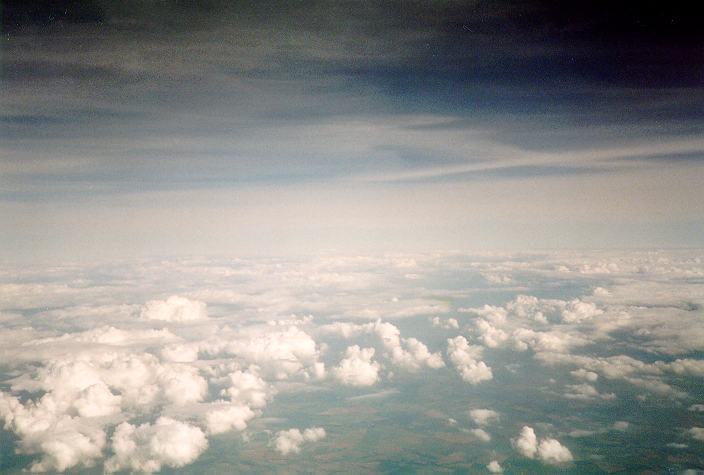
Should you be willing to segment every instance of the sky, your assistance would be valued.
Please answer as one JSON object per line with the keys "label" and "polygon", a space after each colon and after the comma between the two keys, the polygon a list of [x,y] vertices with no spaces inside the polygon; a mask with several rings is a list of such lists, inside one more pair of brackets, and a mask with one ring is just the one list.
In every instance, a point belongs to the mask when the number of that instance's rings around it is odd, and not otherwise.
{"label": "sky", "polygon": [[0,3],[0,472],[141,473],[563,473],[654,472],[701,473],[704,463],[704,40],[699,13],[685,2],[528,1],[299,1],[11,0]]}
{"label": "sky", "polygon": [[704,36],[695,11],[684,2],[512,2],[238,2],[67,1],[3,2],[0,71],[0,261],[54,261],[172,255],[287,255],[341,252],[569,248],[693,247],[704,246]]}

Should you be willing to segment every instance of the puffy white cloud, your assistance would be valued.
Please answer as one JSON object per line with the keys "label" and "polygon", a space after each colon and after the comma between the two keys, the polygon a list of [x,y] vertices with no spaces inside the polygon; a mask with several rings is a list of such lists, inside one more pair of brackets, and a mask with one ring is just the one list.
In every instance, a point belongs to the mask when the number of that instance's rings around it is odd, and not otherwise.
{"label": "puffy white cloud", "polygon": [[355,324],[344,322],[337,322],[322,326],[320,331],[325,334],[336,334],[346,338],[364,334],[375,335],[380,341],[387,352],[387,357],[395,364],[409,371],[417,371],[423,367],[436,368],[442,368],[445,364],[440,353],[431,353],[425,344],[415,338],[402,338],[398,327],[390,323],[377,320],[377,321],[364,324]]}
{"label": "puffy white cloud", "polygon": [[[369,359],[356,355],[367,371],[355,381],[378,382],[382,368],[415,371],[450,364],[470,383],[491,377],[494,356],[513,371],[520,372],[525,358],[532,357],[543,366],[565,366],[547,378],[570,372],[569,380],[556,382],[549,391],[596,404],[615,395],[600,393],[607,386],[620,393],[622,383],[634,385],[647,405],[647,393],[681,398],[691,378],[704,377],[704,363],[696,357],[704,348],[704,327],[701,323],[703,259],[688,252],[686,258],[642,254],[636,258],[559,254],[527,259],[499,255],[474,261],[438,256],[416,258],[418,281],[408,278],[386,257],[302,261],[270,260],[192,261],[157,262],[99,270],[97,277],[81,266],[66,270],[23,271],[22,281],[50,282],[0,285],[0,360],[10,388],[0,398],[0,418],[17,437],[17,450],[35,456],[31,470],[77,470],[113,455],[107,440],[120,422],[153,421],[164,415],[196,425],[207,435],[244,430],[278,392],[316,390],[318,385],[305,383],[325,376],[326,345],[313,339],[331,333],[360,338],[359,346],[375,346],[376,352]],[[421,331],[411,339],[395,325],[380,320],[432,310],[435,295],[448,298],[440,312],[453,309],[456,302],[482,297],[482,279],[473,289],[439,288],[436,277],[456,269],[488,275],[511,275],[515,286],[501,291],[560,296],[566,279],[576,282],[557,299],[520,296],[501,305],[488,305],[462,311],[468,334],[448,346],[446,356],[436,352]],[[146,315],[148,304],[140,307],[144,294],[160,295],[172,288],[183,289],[185,301],[207,303],[214,318],[197,317],[196,325],[177,325],[186,310],[164,310],[170,299],[158,301],[155,320]],[[563,464],[572,455],[554,439],[535,440],[534,459]],[[458,320],[439,314],[425,323],[435,338],[460,326]],[[625,427],[620,423],[571,431],[570,436],[599,436]],[[492,420],[473,419],[475,429],[460,429],[480,440],[491,431]],[[609,276],[580,276],[580,270],[599,268],[601,261],[618,263]],[[375,319],[362,323],[318,323],[359,317]],[[570,293],[581,288],[593,289],[596,284],[604,286],[577,298]],[[388,395],[387,391],[350,398],[351,402]],[[0,269],[3,279],[16,279],[14,270]],[[338,381],[344,372],[341,364],[329,373]],[[681,431],[691,437],[702,433],[688,426]],[[691,404],[691,411],[704,411],[702,404]],[[527,350],[527,354],[511,354],[510,349]],[[351,368],[346,379],[355,382]]]}
{"label": "puffy white cloud", "polygon": [[32,376],[25,375],[14,382],[12,388],[13,392],[44,393],[36,399],[26,398],[22,402],[14,396],[4,395],[0,415],[5,421],[6,426],[20,437],[22,449],[29,453],[38,453],[43,456],[34,469],[62,470],[79,465],[93,464],[101,455],[105,440],[105,427],[126,418],[123,409],[142,411],[150,411],[160,405],[180,406],[202,400],[207,392],[207,383],[195,367],[160,363],[154,355],[113,352],[88,352],[57,359],[37,369]]}
{"label": "puffy white cloud", "polygon": [[373,327],[372,324],[359,324],[348,322],[334,322],[318,327],[318,333],[337,335],[346,339],[348,339],[366,333],[370,332]]}
{"label": "puffy white cloud", "polygon": [[436,316],[431,319],[432,326],[447,329],[459,329],[459,323],[457,319],[453,318],[449,318],[443,321],[440,317]]}
{"label": "puffy white cloud", "polygon": [[469,416],[472,421],[476,424],[480,426],[484,426],[488,425],[491,421],[498,421],[499,417],[499,413],[495,411],[488,409],[473,409],[469,411]]}
{"label": "puffy white cloud", "polygon": [[488,283],[493,284],[508,284],[514,281],[510,275],[492,274],[485,274],[487,273],[481,275],[484,277]]}
{"label": "puffy white cloud", "polygon": [[[23,440],[21,452],[28,453],[34,453],[41,452],[43,458],[31,465],[30,470],[34,472],[54,471],[55,470],[60,472],[76,466],[81,466],[89,467],[94,466],[97,458],[101,457],[105,439],[103,431],[93,431],[87,434],[73,427],[64,430],[64,420],[60,420],[54,428],[43,437],[36,439],[32,437]],[[65,424],[70,426],[74,424]],[[38,444],[37,448],[33,447]]]}
{"label": "puffy white cloud", "polygon": [[692,404],[688,409],[689,411],[696,412],[704,412],[704,404]]}
{"label": "puffy white cloud", "polygon": [[368,331],[377,335],[380,340],[385,347],[392,349],[400,346],[401,342],[400,331],[398,327],[390,323],[377,320],[378,321],[362,326]]}
{"label": "puffy white cloud", "polygon": [[[122,403],[136,405],[152,402],[158,395],[159,389],[156,384],[161,367],[157,360],[150,355],[122,355],[115,353],[105,353],[98,355],[80,355],[58,359],[38,369],[32,377],[26,375],[13,383],[13,391],[25,390],[30,392],[45,391],[58,401],[57,410],[65,412],[76,400],[85,399],[88,388],[106,386],[114,389],[121,394]],[[100,398],[90,397],[94,404],[102,399],[112,406],[114,399],[104,397]]]}
{"label": "puffy white cloud", "polygon": [[686,354],[704,349],[704,326],[701,325],[700,316],[696,309],[703,305],[701,280],[693,275],[701,273],[701,264],[690,260],[684,266],[678,269],[667,266],[657,269],[650,265],[645,266],[641,269],[632,269],[631,274],[619,278],[618,284],[609,287],[607,294],[595,294],[591,299],[605,307],[608,317],[595,320],[595,332],[601,336],[606,336],[614,331],[629,332],[638,337],[638,345],[651,351],[673,355]]}
{"label": "puffy white cloud", "polygon": [[568,385],[565,395],[568,399],[589,400],[598,398],[605,399],[614,399],[616,396],[612,393],[601,394],[594,386],[586,383],[582,384]]}
{"label": "puffy white cloud", "polygon": [[608,297],[611,293],[608,289],[601,287],[595,287],[592,293],[592,295],[599,297]]}
{"label": "puffy white cloud", "polygon": [[403,344],[405,348],[401,346],[396,346],[391,349],[391,358],[394,363],[408,370],[413,371],[419,370],[422,366],[426,366],[430,368],[438,368],[446,366],[440,353],[431,353],[425,344],[414,338],[403,339]]}
{"label": "puffy white cloud", "polygon": [[539,443],[533,428],[529,426],[523,426],[519,436],[511,441],[515,449],[522,455],[528,458],[537,458],[546,463],[556,465],[566,463],[574,460],[571,452],[558,441],[552,438],[542,438]]}
{"label": "puffy white cloud", "polygon": [[704,428],[700,427],[691,427],[688,432],[690,436],[696,440],[703,441],[704,441]]}
{"label": "puffy white cloud", "polygon": [[105,462],[106,471],[111,472],[123,470],[149,473],[159,471],[165,466],[176,468],[182,467],[196,460],[208,446],[206,436],[200,428],[166,417],[161,417],[152,424],[147,423],[137,426],[124,422],[117,426],[111,438],[111,448],[114,455]]}
{"label": "puffy white cloud", "polygon": [[589,341],[581,337],[557,330],[543,331],[537,331],[527,328],[520,328],[513,331],[511,335],[515,349],[524,350],[529,348],[536,352],[554,352],[561,353],[568,352],[572,347],[587,344]]}
{"label": "puffy white cloud", "polygon": [[685,359],[678,359],[668,364],[659,362],[657,363],[668,370],[680,375],[687,375],[699,377],[704,377],[704,360]]}
{"label": "puffy white cloud", "polygon": [[222,337],[210,343],[200,345],[200,351],[212,355],[222,355],[235,356],[244,360],[248,363],[258,366],[263,376],[279,379],[288,379],[299,375],[305,378],[324,376],[324,367],[319,360],[320,352],[314,339],[307,333],[294,326],[281,330],[276,327],[265,326],[251,329],[247,331],[235,332],[231,338]]}
{"label": "puffy white cloud", "polygon": [[654,393],[676,397],[683,397],[687,394],[671,386],[662,380],[662,375],[669,372],[677,373],[682,371],[686,374],[695,373],[700,369],[698,363],[690,364],[693,360],[680,360],[670,363],[659,361],[652,363],[646,363],[626,355],[619,355],[607,357],[594,357],[552,352],[537,352],[534,357],[548,365],[569,364],[579,366],[587,370],[598,373],[608,379],[622,379],[634,385],[648,390]]}
{"label": "puffy white cloud", "polygon": [[573,457],[570,451],[558,441],[552,438],[546,438],[541,440],[538,449],[538,457],[547,464],[561,464],[569,462],[573,460]]}
{"label": "puffy white cloud", "polygon": [[188,343],[184,344],[177,343],[162,347],[160,354],[164,360],[177,363],[191,363],[198,360],[199,352],[199,348],[197,344]]}
{"label": "puffy white cloud", "polygon": [[189,365],[168,363],[163,364],[152,354],[130,354],[108,353],[94,356],[86,360],[63,362],[58,371],[50,365],[48,379],[44,379],[43,384],[49,389],[59,387],[63,384],[58,380],[64,377],[75,378],[96,378],[119,391],[126,405],[136,407],[158,403],[184,404],[201,401],[207,392],[207,382],[199,373],[198,369]]}
{"label": "puffy white cloud", "polygon": [[332,373],[342,384],[354,386],[370,386],[376,383],[379,378],[380,365],[372,359],[376,350],[372,348],[360,348],[357,344],[347,348],[344,358],[337,367],[333,368]]}
{"label": "puffy white cloud", "polygon": [[584,263],[579,267],[578,272],[582,274],[606,274],[617,273],[619,270],[619,265],[613,262],[595,262],[593,263]]}
{"label": "puffy white cloud", "polygon": [[562,302],[557,300],[552,300],[540,299],[536,297],[527,295],[519,295],[513,301],[509,302],[505,306],[510,317],[515,317],[533,320],[540,323],[548,323],[548,317],[558,312]]}
{"label": "puffy white cloud", "polygon": [[[111,325],[95,326],[95,322],[90,322],[91,329],[56,335],[53,331],[38,331],[26,326],[22,334],[12,333],[3,330],[0,334],[0,356],[6,363],[31,363],[36,365],[69,355],[108,352],[130,351],[137,352],[167,344],[175,344],[183,339],[165,328],[159,329],[148,329],[140,328],[150,323],[135,321],[131,314],[126,324],[121,323],[128,328],[121,328]],[[64,326],[64,324],[50,320],[42,324],[48,326],[57,325]],[[9,341],[4,341],[7,336],[13,339]]]}
{"label": "puffy white cloud", "polygon": [[451,361],[461,375],[462,379],[472,384],[477,384],[483,381],[490,380],[494,377],[492,371],[483,361],[478,360],[482,353],[482,347],[469,345],[468,341],[462,336],[448,339],[448,355]]}
{"label": "puffy white cloud", "polygon": [[484,345],[490,348],[496,348],[507,340],[509,336],[506,332],[498,328],[497,328],[487,321],[483,319],[479,319],[475,321],[475,327],[478,334]]}
{"label": "puffy white cloud", "polygon": [[474,320],[472,332],[486,347],[493,348],[509,345],[518,351],[543,351],[566,352],[574,347],[589,344],[592,340],[584,337],[583,329],[575,327],[604,313],[593,303],[575,299],[569,301],[554,299],[542,299],[528,295],[520,295],[503,306],[486,305],[477,308],[461,309],[478,317]]}
{"label": "puffy white cloud", "polygon": [[487,470],[491,473],[503,473],[503,469],[497,460],[492,460],[487,466]]}
{"label": "puffy white cloud", "polygon": [[562,310],[561,313],[561,320],[567,323],[577,323],[591,319],[596,316],[602,315],[604,312],[593,303],[589,302],[585,302],[578,299],[573,300],[568,302]]}
{"label": "puffy white cloud", "polygon": [[416,371],[425,366],[432,368],[437,368],[445,366],[440,353],[430,353],[426,345],[415,338],[401,338],[399,329],[395,325],[377,320],[376,322],[365,325],[364,330],[369,333],[375,334],[380,340],[389,353],[389,356],[393,363],[411,371]]}
{"label": "puffy white cloud", "polygon": [[[143,308],[142,319],[134,319],[134,311],[123,314],[116,320],[106,319],[115,324],[69,333],[26,331],[28,336],[5,347],[4,354],[23,357],[14,361],[31,361],[12,383],[11,394],[5,394],[0,420],[19,437],[18,447],[26,453],[38,455],[34,468],[54,471],[99,463],[105,453],[106,435],[111,433],[115,425],[128,421],[132,415],[182,417],[200,421],[203,431],[213,434],[231,430],[242,430],[274,394],[273,388],[264,378],[322,378],[326,374],[316,343],[309,335],[294,327],[283,329],[278,325],[238,327],[218,326],[217,322],[207,320],[197,327],[189,327],[188,332],[176,326],[171,330],[146,328],[154,318],[178,321],[204,318],[204,304],[180,298],[152,302]],[[230,401],[206,402],[209,394],[206,374]],[[142,461],[128,470],[150,470],[159,463]],[[117,455],[111,459],[112,467],[123,466]],[[174,457],[166,465],[181,463]]]}
{"label": "puffy white cloud", "polygon": [[580,368],[581,369],[574,370],[569,373],[576,379],[593,383],[598,380],[598,375],[597,373]]}
{"label": "puffy white cloud", "polygon": [[535,458],[538,448],[538,442],[534,429],[528,426],[523,426],[522,430],[517,438],[511,440],[513,447],[522,455],[528,458]]}
{"label": "puffy white cloud", "polygon": [[199,375],[197,368],[187,365],[180,365],[172,364],[170,365],[162,365],[157,377],[161,389],[166,399],[172,403],[181,405],[193,402],[199,402],[206,396],[208,388],[207,382],[203,377]]}
{"label": "puffy white cloud", "polygon": [[484,430],[480,428],[474,428],[476,429],[471,429],[469,432],[475,437],[479,440],[483,442],[487,442],[491,441],[491,435]]}
{"label": "puffy white cloud", "polygon": [[271,397],[271,390],[266,382],[260,377],[250,371],[237,370],[229,375],[229,380],[230,386],[224,391],[234,403],[247,405],[256,408],[263,408]]}
{"label": "puffy white cloud", "polygon": [[281,431],[278,432],[274,443],[277,451],[284,455],[299,453],[301,450],[301,445],[307,442],[315,442],[327,437],[324,428],[318,427],[312,427],[301,431],[295,428]]}
{"label": "puffy white cloud", "polygon": [[122,397],[112,393],[105,383],[100,382],[87,387],[79,392],[72,405],[76,410],[79,416],[86,417],[96,417],[109,416],[121,412],[121,403]]}
{"label": "puffy white cloud", "polygon": [[227,432],[233,430],[241,431],[245,429],[249,420],[251,420],[256,414],[248,405],[229,405],[227,406],[214,409],[207,412],[206,417],[206,425],[208,433],[213,435]]}
{"label": "puffy white cloud", "polygon": [[207,307],[205,303],[197,300],[193,300],[183,297],[174,295],[169,297],[165,300],[152,300],[146,303],[141,311],[141,317],[148,320],[156,320],[174,322],[182,322],[200,320],[207,318]]}
{"label": "puffy white cloud", "polygon": [[102,456],[106,440],[105,432],[96,424],[63,414],[56,410],[57,403],[50,394],[44,395],[39,402],[22,404],[16,397],[0,392],[0,416],[5,422],[4,426],[6,430],[13,430],[20,438],[19,453],[30,454],[40,454],[41,458],[30,465],[30,470],[34,472],[56,471],[61,472],[76,466],[92,467]]}
{"label": "puffy white cloud", "polygon": [[457,310],[460,312],[467,313],[471,313],[483,318],[495,325],[501,325],[507,322],[508,311],[505,308],[491,305],[485,305],[478,308],[461,308]]}

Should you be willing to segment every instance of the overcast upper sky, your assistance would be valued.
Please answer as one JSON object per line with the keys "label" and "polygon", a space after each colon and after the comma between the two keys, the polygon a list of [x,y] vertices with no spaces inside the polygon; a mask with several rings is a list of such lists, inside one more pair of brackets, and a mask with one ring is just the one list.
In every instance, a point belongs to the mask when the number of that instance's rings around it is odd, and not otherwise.
{"label": "overcast upper sky", "polygon": [[704,34],[699,15],[683,2],[549,2],[377,2],[75,1],[3,2],[0,113],[0,260],[75,259],[177,254],[288,254],[333,250],[354,251],[581,247],[704,246]]}

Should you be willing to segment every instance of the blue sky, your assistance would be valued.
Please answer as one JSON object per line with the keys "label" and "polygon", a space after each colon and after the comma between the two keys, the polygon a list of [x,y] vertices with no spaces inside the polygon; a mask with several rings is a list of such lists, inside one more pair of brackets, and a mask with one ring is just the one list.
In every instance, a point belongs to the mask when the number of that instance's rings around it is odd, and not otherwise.
{"label": "blue sky", "polygon": [[611,7],[604,3],[558,7],[538,2],[495,4],[483,2],[319,2],[278,4],[265,2],[158,3],[134,1],[117,6],[107,2],[80,2],[32,7],[9,1],[3,13],[0,170],[1,258],[6,260],[99,258],[136,255],[313,253],[323,249],[362,251],[450,249],[681,246],[701,246],[704,234],[702,37],[690,11],[678,4]]}

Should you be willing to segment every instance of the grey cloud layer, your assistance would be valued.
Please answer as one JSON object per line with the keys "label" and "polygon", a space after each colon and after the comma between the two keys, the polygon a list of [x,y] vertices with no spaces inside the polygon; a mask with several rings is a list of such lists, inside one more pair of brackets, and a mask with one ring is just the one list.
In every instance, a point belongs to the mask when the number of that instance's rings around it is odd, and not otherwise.
{"label": "grey cloud layer", "polygon": [[[641,143],[654,134],[672,143],[697,137],[701,129],[701,89],[686,76],[696,74],[681,55],[696,46],[673,27],[660,40],[643,34],[642,47],[625,40],[617,24],[596,8],[584,19],[560,24],[562,13],[537,4],[507,7],[484,4],[348,3],[318,2],[307,6],[213,2],[204,7],[175,7],[135,2],[118,7],[99,1],[94,8],[101,22],[73,22],[70,14],[53,22],[26,25],[26,18],[4,38],[3,62],[5,114],[2,119],[6,198],[36,199],[51,191],[85,193],[152,189],[227,186],[252,182],[287,183],[373,173],[510,158],[529,150],[558,151]],[[400,126],[373,141],[356,136],[355,125],[368,123],[371,129],[388,120]],[[512,173],[518,177],[551,175],[528,155]],[[559,161],[554,165],[561,174],[579,173],[595,165],[586,161],[575,165]],[[602,43],[607,37],[617,41],[624,53],[617,59]],[[460,137],[480,133],[480,143],[467,147]],[[619,73],[630,64],[644,69],[643,75]],[[536,32],[528,17],[542,21],[543,31]],[[484,179],[506,177],[501,173],[479,175]],[[340,127],[325,129],[330,120]],[[686,15],[675,17],[686,26]],[[417,118],[403,122],[397,116]]]}
{"label": "grey cloud layer", "polygon": [[400,250],[583,247],[685,246],[702,244],[702,144],[701,34],[687,10],[672,6],[548,5],[541,2],[498,4],[487,2],[210,2],[202,3],[138,2],[61,2],[37,8],[11,0],[3,10],[2,111],[0,115],[0,214],[9,225],[0,230],[3,259],[28,260],[153,255],[226,255],[299,254],[322,248],[353,252]]}

